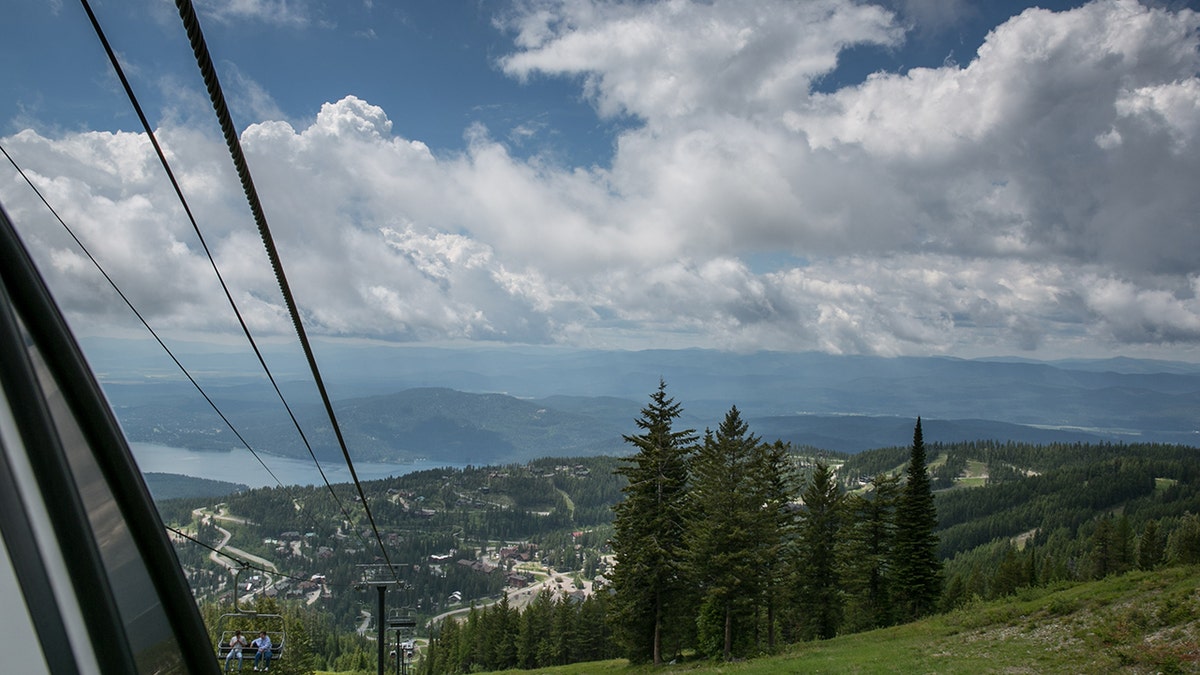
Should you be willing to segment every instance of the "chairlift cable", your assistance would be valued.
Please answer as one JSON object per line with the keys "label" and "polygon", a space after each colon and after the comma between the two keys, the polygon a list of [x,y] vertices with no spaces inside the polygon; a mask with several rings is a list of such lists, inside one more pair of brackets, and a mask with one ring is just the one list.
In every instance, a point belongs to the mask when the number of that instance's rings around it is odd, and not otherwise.
{"label": "chairlift cable", "polygon": [[0,150],[51,213],[64,228],[80,249],[88,258],[152,336],[201,395],[235,435],[249,450],[281,487],[280,481],[233,425],[151,326],[89,250],[62,218],[24,171],[1,144]]}
{"label": "chairlift cable", "polygon": [[[331,485],[296,417],[282,393],[240,312],[220,272],[178,183],[153,130],[105,34],[87,0],[80,0],[116,73],[121,81],[132,106],[139,118],[206,254],[230,305],[249,343],[291,420],[319,472],[326,487],[347,522],[353,523],[353,519]],[[376,539],[382,549],[382,542],[376,529]],[[353,466],[349,465],[351,474],[356,477]],[[357,528],[353,528],[358,537],[363,538]],[[370,523],[375,530],[373,518]],[[360,497],[363,490],[358,487]]]}
{"label": "chairlift cable", "polygon": [[[292,492],[274,473],[255,449],[243,436],[181,362],[100,263],[92,254],[88,248],[65,221],[23,169],[0,143],[0,151],[73,240],[126,305],[194,387],[235,436],[275,481],[278,486],[286,491],[293,501],[298,501]],[[319,528],[321,524],[309,513],[303,512],[312,525]]]}
{"label": "chairlift cable", "polygon": [[395,576],[395,571],[366,498],[318,366],[271,234],[262,205],[255,187],[213,63],[203,36],[198,18],[190,0],[176,0],[176,4],[228,147],[275,275],[331,424],[382,555]]}
{"label": "chairlift cable", "polygon": [[296,417],[281,391],[239,310],[210,250],[170,165],[144,112],[105,34],[87,0],[81,0],[82,4],[137,115],[197,236],[230,305],[252,349],[301,438],[329,491],[348,522],[353,520],[332,487]]}

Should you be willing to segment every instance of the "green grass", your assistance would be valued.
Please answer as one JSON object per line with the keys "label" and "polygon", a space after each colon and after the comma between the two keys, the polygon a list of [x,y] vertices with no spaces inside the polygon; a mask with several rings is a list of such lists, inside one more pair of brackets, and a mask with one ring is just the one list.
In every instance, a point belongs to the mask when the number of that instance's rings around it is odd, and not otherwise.
{"label": "green grass", "polygon": [[1150,573],[1138,572],[1090,583],[1046,589],[1026,589],[1016,597],[988,603],[976,603],[955,612],[906,625],[793,646],[784,654],[728,664],[703,662],[662,666],[630,666],[623,660],[585,663],[536,671],[504,671],[508,673],[560,673],[566,675],[677,673],[734,673],[750,675],[782,673],[879,674],[887,673],[958,674],[999,673],[1073,674],[1082,673],[1200,673],[1200,567],[1182,567]]}

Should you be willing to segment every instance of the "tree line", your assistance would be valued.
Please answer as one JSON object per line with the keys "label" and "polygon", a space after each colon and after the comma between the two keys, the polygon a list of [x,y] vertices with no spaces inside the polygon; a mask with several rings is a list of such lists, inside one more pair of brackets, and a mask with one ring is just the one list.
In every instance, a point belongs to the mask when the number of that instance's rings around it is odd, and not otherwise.
{"label": "tree line", "polygon": [[851,495],[841,489],[829,464],[818,459],[809,467],[805,481],[787,443],[766,443],[752,433],[734,405],[717,428],[700,434],[674,426],[683,411],[661,383],[636,423],[641,433],[625,437],[637,450],[618,470],[628,481],[614,518],[613,626],[615,638],[630,661],[660,663],[691,651],[708,658],[728,660],[773,651],[779,643],[831,637],[847,629],[859,630],[910,620],[934,611],[941,591],[941,568],[934,531],[937,524],[919,418],[916,423],[905,479],[881,476],[873,480],[874,489]]}
{"label": "tree line", "polygon": [[511,607],[506,595],[497,603],[483,607],[472,606],[464,620],[447,619],[439,627],[416,671],[422,675],[542,668],[614,658],[620,655],[610,637],[608,619],[610,596],[601,592],[582,599],[557,594],[544,587],[532,602],[521,611]]}
{"label": "tree line", "polygon": [[[945,562],[945,584],[940,608],[950,609],[978,599],[987,600],[1015,593],[1026,587],[1090,580],[1135,569],[1150,570],[1160,566],[1200,561],[1200,538],[1192,534],[1200,529],[1200,456],[1193,447],[1147,443],[1066,443],[1036,444],[982,440],[929,445],[930,454],[938,459],[929,471],[934,483],[941,557]],[[893,470],[902,460],[903,448],[876,449],[846,458],[841,470],[843,485],[854,485],[871,472]],[[982,483],[966,489],[958,480],[969,468]]]}

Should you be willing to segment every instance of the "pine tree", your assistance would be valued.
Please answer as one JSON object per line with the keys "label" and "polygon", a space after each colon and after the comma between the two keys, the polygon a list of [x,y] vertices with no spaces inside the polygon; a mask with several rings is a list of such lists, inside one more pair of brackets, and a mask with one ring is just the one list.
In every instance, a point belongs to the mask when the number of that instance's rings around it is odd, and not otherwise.
{"label": "pine tree", "polygon": [[446,673],[461,672],[462,663],[459,657],[461,652],[459,624],[455,619],[449,618],[442,621],[438,628],[437,634],[431,641],[428,648],[426,658],[431,664],[431,673]]}
{"label": "pine tree", "polygon": [[1146,523],[1138,540],[1137,553],[1137,560],[1138,568],[1142,570],[1150,570],[1156,568],[1162,563],[1165,556],[1165,545],[1157,520],[1151,520]]}
{"label": "pine tree", "polygon": [[543,587],[536,597],[521,614],[519,622],[520,626],[517,639],[517,657],[518,667],[525,669],[532,669],[551,665],[552,653],[551,637],[553,630],[553,592],[547,587]]}
{"label": "pine tree", "polygon": [[897,510],[901,487],[898,475],[879,475],[873,478],[865,493],[848,495],[846,510],[849,522],[848,530],[845,535],[843,584],[847,593],[847,629],[854,632],[892,625],[896,621],[894,569],[892,562]]}
{"label": "pine tree", "polygon": [[1121,514],[1115,523],[1114,532],[1114,557],[1116,564],[1116,573],[1123,573],[1133,568],[1136,563],[1134,551],[1135,545],[1132,524],[1126,514]]}
{"label": "pine tree", "polygon": [[662,664],[664,646],[671,638],[680,648],[683,637],[678,634],[690,622],[685,610],[688,599],[688,582],[682,573],[686,555],[683,545],[684,528],[687,521],[688,457],[693,451],[696,438],[694,430],[675,431],[672,426],[683,410],[681,406],[667,396],[665,382],[661,381],[636,423],[643,433],[624,437],[638,450],[615,471],[627,478],[623,501],[615,506],[613,549],[617,560],[613,575],[614,632],[632,662]]}
{"label": "pine tree", "polygon": [[758,597],[761,565],[758,547],[761,530],[762,509],[756,467],[761,439],[751,434],[735,405],[729,411],[715,434],[708,432],[692,461],[691,517],[685,536],[690,557],[689,575],[699,586],[701,612],[697,621],[698,647],[706,656],[728,659],[744,655],[753,642],[755,601]]}
{"label": "pine tree", "polygon": [[842,494],[827,463],[818,461],[802,496],[803,508],[799,530],[799,551],[797,563],[798,587],[799,636],[804,639],[828,639],[836,636],[843,614],[843,599],[837,560],[838,541],[843,517],[841,510]]}
{"label": "pine tree", "polygon": [[507,593],[501,596],[500,601],[491,607],[489,613],[490,625],[486,631],[484,640],[489,649],[489,670],[506,670],[516,667],[516,645],[519,629],[518,625],[519,615],[518,611],[510,606]]}
{"label": "pine tree", "polygon": [[761,505],[757,529],[760,605],[765,611],[766,649],[774,652],[779,606],[778,598],[784,593],[791,568],[790,561],[784,559],[785,552],[792,546],[796,537],[796,524],[791,502],[797,491],[798,480],[789,445],[777,440],[774,444],[760,444],[756,454],[754,483],[757,495],[754,501]]}
{"label": "pine tree", "polygon": [[1190,565],[1200,563],[1200,514],[1189,514],[1184,516],[1177,527],[1169,536],[1167,542],[1168,559],[1174,564]]}
{"label": "pine tree", "polygon": [[899,604],[903,619],[911,620],[930,614],[938,605],[942,582],[941,562],[938,557],[937,516],[926,464],[926,451],[924,446],[920,417],[916,423],[906,477],[897,512],[895,554],[897,591],[901,600]]}
{"label": "pine tree", "polygon": [[1024,562],[1015,547],[1009,545],[1005,547],[1004,556],[996,568],[991,584],[990,597],[995,598],[1013,594],[1020,588],[1027,585],[1028,577]]}
{"label": "pine tree", "polygon": [[576,655],[574,661],[595,661],[608,659],[616,656],[609,639],[605,618],[609,600],[608,593],[600,592],[588,596],[579,606],[577,616],[581,647]]}
{"label": "pine tree", "polygon": [[1116,548],[1116,534],[1111,515],[1107,515],[1099,519],[1090,541],[1091,573],[1093,578],[1098,579],[1118,572]]}

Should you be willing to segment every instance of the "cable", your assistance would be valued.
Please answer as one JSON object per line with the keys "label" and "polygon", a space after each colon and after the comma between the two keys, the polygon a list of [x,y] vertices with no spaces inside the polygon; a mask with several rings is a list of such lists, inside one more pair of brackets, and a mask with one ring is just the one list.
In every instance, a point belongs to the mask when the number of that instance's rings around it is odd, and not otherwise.
{"label": "cable", "polygon": [[323,380],[287,280],[245,158],[197,17],[190,0],[175,0],[195,56],[252,213],[301,344],[348,468],[383,556],[395,576],[395,571],[368,504]]}
{"label": "cable", "polygon": [[[84,7],[117,75],[121,81],[128,97],[144,128],[209,260],[230,305],[247,339],[317,468],[327,489],[347,522],[354,522],[345,506],[334,490],[316,457],[313,449],[281,391],[239,310],[219,270],[170,166],[120,64],[87,0],[80,0]],[[377,541],[382,549],[383,545],[372,517],[371,522]],[[357,478],[351,463],[350,470],[357,486]],[[340,430],[334,422],[334,427],[341,441]],[[348,455],[342,442],[343,453]],[[362,490],[359,485],[358,490],[361,498]],[[383,550],[385,559],[388,554]],[[363,536],[355,530],[360,538]],[[371,515],[368,507],[367,514]]]}
{"label": "cable", "polygon": [[[164,525],[165,529],[206,549],[216,554],[227,558],[245,568],[251,569],[276,576],[300,582],[310,581],[311,579],[302,578],[282,573],[277,570],[269,570],[233,555],[222,551],[213,547],[206,543],[168,525]],[[334,587],[349,588],[353,586],[346,584],[326,584]]]}
{"label": "cable", "polygon": [[[267,465],[263,459],[245,439],[185,367],[137,309],[86,246],[50,203],[21,167],[1,144],[0,151],[74,241],[112,288],[189,381],[236,437],[249,451],[275,481],[278,486],[286,491],[293,501],[297,501],[291,490],[287,488]],[[311,514],[304,514],[317,529],[321,526]]]}
{"label": "cable", "polygon": [[332,488],[304,432],[282,393],[240,312],[224,279],[217,266],[204,237],[163,151],[111,46],[87,0],[80,0],[137,115],[180,201],[234,313],[247,339],[276,393],[291,419],[330,493],[347,520],[352,520],[345,507]]}
{"label": "cable", "polygon": [[[382,555],[395,575],[394,569],[363,490],[334,411],[293,298],[242,151],[193,8],[189,2],[184,1],[177,4],[229,148],[287,306],[343,455]],[[273,378],[220,273],[153,131],[98,21],[87,0],[80,0],[102,44],[182,203],[245,334],[301,436],[330,493],[349,522],[353,521],[327,479],[312,449]]]}

